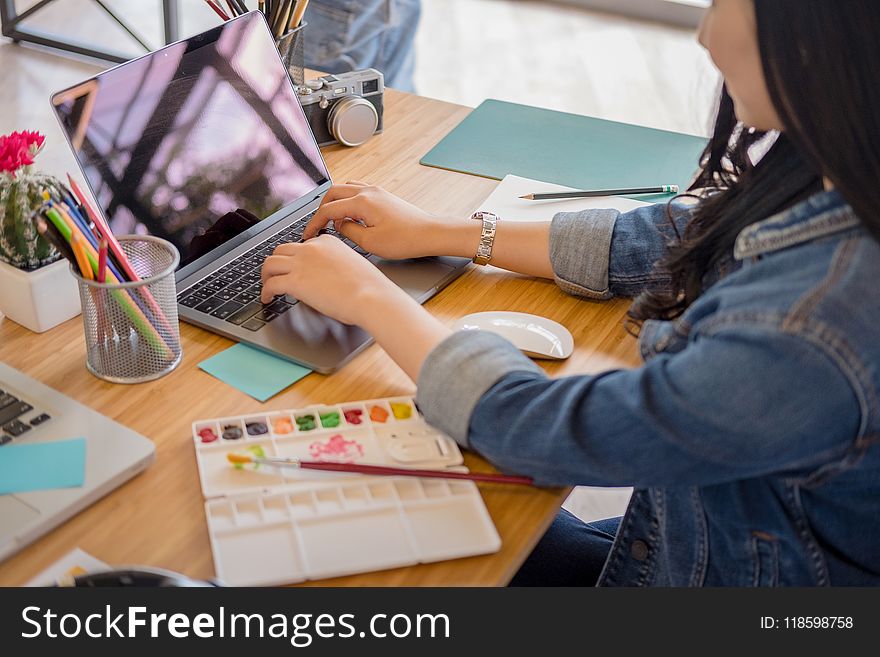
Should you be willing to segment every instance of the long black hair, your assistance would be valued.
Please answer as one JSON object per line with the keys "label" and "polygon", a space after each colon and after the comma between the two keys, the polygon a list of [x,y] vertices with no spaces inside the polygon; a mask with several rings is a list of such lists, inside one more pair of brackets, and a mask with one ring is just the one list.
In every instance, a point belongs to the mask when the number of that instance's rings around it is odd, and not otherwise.
{"label": "long black hair", "polygon": [[[775,136],[745,127],[736,120],[733,102],[725,88],[722,92],[714,132],[701,158],[699,172],[687,195],[699,198],[684,231],[657,266],[668,275],[672,286],[646,290],[635,301],[628,315],[638,325],[646,319],[672,319],[680,315],[703,291],[705,276],[715,264],[731,253],[738,233],[747,226],[782,211],[821,190],[826,176],[844,196],[871,234],[880,242],[880,38],[880,4],[873,0],[754,0],[758,40],[768,92],[785,129],[755,164],[753,150]],[[669,204],[670,221],[675,210]]]}

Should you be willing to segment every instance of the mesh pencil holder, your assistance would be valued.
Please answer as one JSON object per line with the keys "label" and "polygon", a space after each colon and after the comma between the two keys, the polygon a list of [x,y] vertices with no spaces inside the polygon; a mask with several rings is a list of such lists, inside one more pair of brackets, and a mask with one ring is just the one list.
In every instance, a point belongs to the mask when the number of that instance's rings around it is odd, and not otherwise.
{"label": "mesh pencil holder", "polygon": [[289,31],[275,41],[283,62],[294,85],[299,86],[304,85],[304,29],[308,23],[302,22],[299,26]]}
{"label": "mesh pencil holder", "polygon": [[[138,383],[156,379],[170,372],[180,363],[182,354],[177,307],[175,273],[180,258],[177,249],[167,241],[151,236],[128,236],[119,238],[119,243],[139,281],[102,283],[84,279],[72,265],[71,271],[79,284],[87,355],[86,368],[97,377],[115,383]],[[112,275],[108,270],[108,282]]]}

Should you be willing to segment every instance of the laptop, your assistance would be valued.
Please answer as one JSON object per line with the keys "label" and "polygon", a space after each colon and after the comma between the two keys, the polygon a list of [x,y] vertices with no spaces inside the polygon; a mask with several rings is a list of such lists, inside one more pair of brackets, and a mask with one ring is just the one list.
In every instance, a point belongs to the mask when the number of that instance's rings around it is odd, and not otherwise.
{"label": "laptop", "polygon": [[[279,244],[300,240],[304,228],[331,185],[331,178],[263,15],[254,10],[216,28],[102,72],[87,81],[53,95],[51,102],[91,190],[115,234],[151,234],[172,242],[180,252],[181,263],[176,274],[180,318],[186,321],[325,373],[333,371],[370,343],[370,338],[363,330],[334,321],[288,295],[263,306],[259,301],[262,262]],[[469,259],[444,257],[391,261],[378,258],[337,235],[418,301],[423,303],[465,271]]]}
{"label": "laptop", "polygon": [[0,362],[0,460],[9,445],[42,443],[80,437],[86,438],[85,481],[83,487],[46,490],[0,495],[0,560],[4,559],[71,517],[109,492],[148,467],[155,459],[155,448],[149,440],[12,368]]}

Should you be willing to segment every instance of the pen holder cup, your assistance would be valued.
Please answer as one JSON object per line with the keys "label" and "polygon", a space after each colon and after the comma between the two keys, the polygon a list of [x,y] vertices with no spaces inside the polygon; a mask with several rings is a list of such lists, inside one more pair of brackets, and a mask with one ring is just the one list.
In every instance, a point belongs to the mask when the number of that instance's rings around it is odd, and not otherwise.
{"label": "pen holder cup", "polygon": [[284,64],[294,85],[299,86],[304,85],[304,30],[308,23],[302,22],[299,26],[289,31],[276,40],[276,44]]}
{"label": "pen holder cup", "polygon": [[103,283],[85,279],[71,266],[71,271],[79,285],[87,354],[86,365],[88,370],[97,377],[113,383],[138,383],[156,379],[172,371],[180,363],[182,355],[177,306],[175,272],[180,259],[177,249],[167,241],[151,236],[128,236],[119,238],[120,245],[139,281]]}

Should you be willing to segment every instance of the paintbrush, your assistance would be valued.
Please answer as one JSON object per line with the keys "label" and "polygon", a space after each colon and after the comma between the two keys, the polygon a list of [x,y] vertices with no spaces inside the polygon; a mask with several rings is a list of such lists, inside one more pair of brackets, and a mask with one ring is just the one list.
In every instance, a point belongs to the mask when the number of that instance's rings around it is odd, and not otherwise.
{"label": "paintbrush", "polygon": [[272,457],[260,457],[253,454],[238,452],[229,452],[226,459],[234,465],[256,464],[269,466],[298,468],[306,470],[312,470],[386,476],[407,476],[411,477],[465,480],[488,483],[521,485],[530,486],[534,484],[533,480],[529,477],[498,474],[466,473],[436,470],[401,468],[362,464],[309,461]]}

